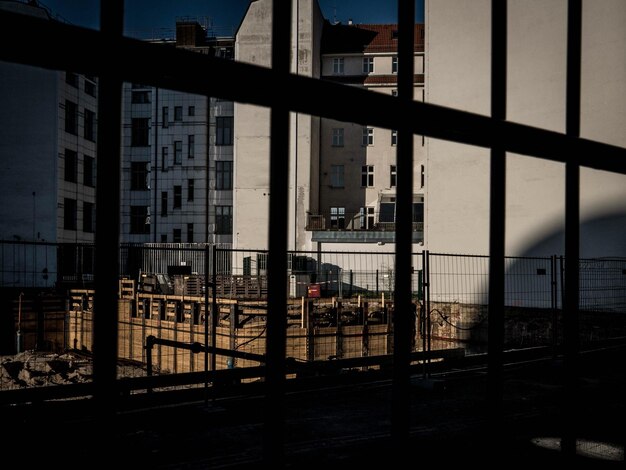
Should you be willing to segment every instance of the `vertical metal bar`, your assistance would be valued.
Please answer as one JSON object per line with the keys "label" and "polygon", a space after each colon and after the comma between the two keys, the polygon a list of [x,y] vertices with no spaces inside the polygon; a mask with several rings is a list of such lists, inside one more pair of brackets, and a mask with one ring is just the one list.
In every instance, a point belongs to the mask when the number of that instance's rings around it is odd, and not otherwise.
{"label": "vertical metal bar", "polygon": [[[489,290],[488,321],[488,390],[487,395],[491,417],[494,421],[494,431],[496,435],[499,431],[498,421],[501,415],[502,395],[502,370],[504,334],[505,246],[505,207],[506,181],[506,153],[501,145],[491,149],[490,188]],[[492,0],[492,20],[491,105],[491,112],[493,119],[501,121],[506,120],[507,43],[507,0]]]}
{"label": "vertical metal bar", "polygon": [[430,366],[431,358],[430,360],[431,342],[432,328],[431,323],[430,292],[430,253],[427,249],[426,254],[426,272],[425,276],[427,280],[426,299],[425,305],[426,305],[425,315],[426,339],[426,354],[425,358],[426,368],[426,374],[428,378],[430,375]]}
{"label": "vertical metal bar", "polygon": [[553,359],[556,359],[558,352],[558,295],[557,272],[557,255],[552,255],[550,259],[551,281],[551,297],[552,319],[552,353]]}
{"label": "vertical metal bar", "polygon": [[[98,224],[95,239],[95,288],[96,294],[94,300],[94,348],[93,369],[94,396],[99,410],[104,413],[112,411],[115,404],[116,372],[118,336],[118,305],[120,201],[121,85],[121,79],[113,72],[100,76],[99,83],[98,114],[99,137],[97,147],[97,176],[96,211]],[[112,45],[122,36],[124,4],[123,0],[113,0],[101,3],[101,32]]]}
{"label": "vertical metal bar", "polygon": [[[579,225],[580,209],[580,169],[576,156],[571,154],[566,164],[565,187],[565,293],[563,313],[564,333],[565,396],[563,414],[563,432],[561,446],[564,453],[573,458],[576,452],[576,383],[579,343],[578,321],[579,299],[579,259],[580,229]],[[566,106],[566,134],[571,138],[580,137],[581,77],[582,0],[568,0],[567,65]]]}
{"label": "vertical metal bar", "polygon": [[[268,299],[266,353],[266,392],[265,427],[263,447],[263,455],[265,463],[278,468],[284,465],[284,412],[283,401],[285,386],[286,324],[287,300],[288,191],[289,169],[289,108],[278,99],[271,109],[270,126],[271,139],[270,146],[270,196],[269,219],[272,223],[267,265],[268,277]],[[282,2],[274,1],[272,11],[272,66],[279,90],[282,81],[290,72],[292,2]]]}
{"label": "vertical metal bar", "polygon": [[[213,259],[212,260],[213,271],[212,278],[213,285],[212,296],[211,319],[212,323],[211,328],[211,344],[214,348],[218,347],[217,342],[217,329],[219,322],[219,310],[217,302],[217,255],[218,251],[216,246],[214,244],[212,252]],[[217,356],[214,352],[211,356],[211,370],[215,371],[217,368],[216,360]]]}
{"label": "vertical metal bar", "polygon": [[[203,355],[204,353],[204,392],[205,406],[208,405],[208,371],[209,361],[208,357],[209,335],[209,303],[208,299],[209,291],[209,272],[210,260],[209,258],[211,253],[209,245],[205,245],[204,256],[205,256],[204,269],[204,347]],[[212,286],[213,292],[215,291],[215,285]],[[213,248],[215,251],[215,244]],[[213,257],[215,254],[213,250]]]}
{"label": "vertical metal bar", "polygon": [[[396,161],[397,167],[396,212],[395,236],[396,242],[396,252],[395,299],[393,312],[394,330],[394,354],[392,388],[392,411],[391,432],[397,458],[408,452],[408,439],[410,427],[410,373],[411,327],[410,323],[412,316],[411,291],[412,231],[413,176],[413,134],[409,129],[399,128],[398,133]],[[408,102],[413,102],[414,84],[414,54],[415,0],[398,1],[398,99]]]}

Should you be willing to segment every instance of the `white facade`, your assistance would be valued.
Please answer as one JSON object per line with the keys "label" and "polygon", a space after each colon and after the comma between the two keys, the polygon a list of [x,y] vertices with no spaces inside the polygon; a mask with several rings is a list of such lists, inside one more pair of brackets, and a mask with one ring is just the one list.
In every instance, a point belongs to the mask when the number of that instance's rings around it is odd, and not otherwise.
{"label": "white facade", "polygon": [[[566,42],[567,1],[563,0],[508,0],[508,27],[507,120],[560,132],[565,132]],[[426,46],[428,53],[426,64],[427,102],[488,115],[490,111],[490,1],[430,0],[426,2]],[[489,150],[427,138],[426,219],[425,244],[432,252],[488,254],[489,168]],[[626,3],[619,0],[603,0],[599,2],[583,1],[581,137],[625,147],[626,135],[623,131],[626,120],[626,55],[622,52],[626,39]],[[550,255],[563,253],[564,200],[565,196],[564,165],[524,156],[509,154],[507,160],[506,255]],[[582,168],[581,173],[581,253],[582,257],[603,256],[624,256],[626,252],[626,177]]]}
{"label": "white facade", "polygon": [[[123,142],[121,235],[124,242],[141,243],[208,243],[230,246],[232,239],[232,223],[233,203],[232,199],[233,159],[233,106],[231,102],[203,96],[127,83],[124,87],[123,101],[124,105],[123,115],[124,129]],[[232,40],[205,40],[206,32],[196,23],[177,23],[177,47],[184,47],[201,53],[218,54],[232,50]]]}

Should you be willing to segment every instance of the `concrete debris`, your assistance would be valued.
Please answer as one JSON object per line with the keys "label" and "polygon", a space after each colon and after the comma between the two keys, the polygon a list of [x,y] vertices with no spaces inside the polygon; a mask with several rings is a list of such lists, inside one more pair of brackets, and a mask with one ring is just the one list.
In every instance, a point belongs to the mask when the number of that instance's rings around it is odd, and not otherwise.
{"label": "concrete debris", "polygon": [[[69,353],[59,354],[27,351],[15,355],[7,356],[0,356],[0,391],[30,387],[82,383],[92,381],[93,367],[90,358]],[[126,365],[119,371],[125,376],[145,375],[145,371],[139,367]]]}

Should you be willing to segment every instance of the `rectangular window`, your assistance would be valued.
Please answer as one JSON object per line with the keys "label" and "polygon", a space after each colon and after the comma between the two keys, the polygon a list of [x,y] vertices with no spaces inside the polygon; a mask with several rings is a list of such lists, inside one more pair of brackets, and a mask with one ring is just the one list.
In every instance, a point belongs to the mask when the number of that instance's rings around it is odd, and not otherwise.
{"label": "rectangular window", "polygon": [[360,207],[360,229],[373,229],[375,226],[375,207]]}
{"label": "rectangular window", "polygon": [[330,224],[331,228],[338,229],[345,229],[345,207],[330,207]]}
{"label": "rectangular window", "polygon": [[233,117],[216,117],[216,145],[233,145]]}
{"label": "rectangular window", "polygon": [[77,104],[71,101],[67,100],[65,102],[65,131],[72,134],[77,135],[78,133],[78,109]]}
{"label": "rectangular window", "polygon": [[182,236],[181,229],[177,228],[179,229],[173,229],[173,242],[176,243],[181,243],[182,241]]}
{"label": "rectangular window", "polygon": [[95,141],[95,113],[92,111],[85,108],[84,111],[84,138],[91,141]]}
{"label": "rectangular window", "polygon": [[343,75],[344,73],[344,58],[333,58],[333,74],[336,75]]}
{"label": "rectangular window", "polygon": [[84,89],[85,93],[93,97],[96,97],[96,89],[95,78],[93,77],[89,77],[85,76],[84,87]]}
{"label": "rectangular window", "polygon": [[131,146],[149,146],[149,118],[132,118],[131,123]]}
{"label": "rectangular window", "polygon": [[391,223],[395,222],[395,202],[386,202],[380,204],[379,222],[384,223]]}
{"label": "rectangular window", "polygon": [[175,141],[174,144],[174,163],[175,165],[180,164],[182,164],[182,141]]}
{"label": "rectangular window", "polygon": [[337,147],[343,147],[344,145],[344,129],[342,128],[333,128],[332,131],[332,146]]}
{"label": "rectangular window", "polygon": [[165,107],[162,107],[162,127],[164,128],[168,128],[169,124],[169,109],[167,106],[163,106]]}
{"label": "rectangular window", "polygon": [[181,208],[182,204],[182,186],[178,185],[174,185],[174,192],[173,207],[174,209]]}
{"label": "rectangular window", "polygon": [[64,198],[64,221],[63,225],[65,230],[76,230],[77,226],[77,201],[74,199]]}
{"label": "rectangular window", "polygon": [[65,149],[65,160],[64,177],[65,181],[75,183],[77,182],[77,168],[78,164],[77,162],[78,158],[77,156],[77,152],[67,149]]}
{"label": "rectangular window", "polygon": [[162,147],[161,156],[161,169],[163,172],[167,171],[168,166],[169,164],[168,158],[169,148],[167,147]]}
{"label": "rectangular window", "polygon": [[161,234],[160,239],[161,243],[167,243],[167,234]]}
{"label": "rectangular window", "polygon": [[89,202],[83,202],[83,232],[90,233],[94,232],[94,204]]}
{"label": "rectangular window", "polygon": [[79,78],[77,74],[72,72],[66,72],[66,83],[72,86],[73,87],[77,88],[79,84]]}
{"label": "rectangular window", "polygon": [[194,232],[193,225],[192,223],[188,223],[187,226],[187,243],[193,243],[194,241]]}
{"label": "rectangular window", "polygon": [[131,162],[131,181],[130,190],[145,190],[149,189],[148,184],[148,162]]}
{"label": "rectangular window", "polygon": [[188,106],[188,116],[190,117],[194,117],[195,115],[195,106]]}
{"label": "rectangular window", "polygon": [[374,166],[372,165],[365,165],[363,166],[362,167],[362,175],[361,186],[364,187],[373,187],[374,185]]}
{"label": "rectangular window", "polygon": [[215,206],[216,214],[216,223],[215,234],[232,234],[232,206]]}
{"label": "rectangular window", "polygon": [[83,183],[85,186],[94,187],[95,185],[95,162],[94,158],[84,155],[83,172]]}
{"label": "rectangular window", "polygon": [[394,57],[392,57],[392,73],[396,74],[398,71],[398,57],[396,56]]}
{"label": "rectangular window", "polygon": [[150,234],[149,207],[145,206],[131,206],[130,221],[130,234]]}
{"label": "rectangular window", "polygon": [[413,203],[413,207],[412,220],[413,223],[423,223],[424,221],[424,205],[423,201],[418,203]]}
{"label": "rectangular window", "polygon": [[194,197],[195,181],[194,179],[188,179],[188,201],[194,201]]}
{"label": "rectangular window", "polygon": [[193,159],[195,155],[195,136],[193,135],[188,135],[188,158]]}
{"label": "rectangular window", "polygon": [[131,103],[134,104],[144,104],[151,103],[151,91],[132,91]]}
{"label": "rectangular window", "polygon": [[362,66],[362,70],[363,74],[369,74],[374,72],[374,58],[372,57],[364,57],[363,60]]}
{"label": "rectangular window", "polygon": [[182,121],[183,114],[182,107],[183,106],[175,106],[174,111],[174,120],[177,121]]}
{"label": "rectangular window", "polygon": [[420,167],[420,187],[423,188],[425,184],[425,167],[426,166],[422,165]]}
{"label": "rectangular window", "polygon": [[338,188],[344,188],[344,165],[331,165],[331,187]]}
{"label": "rectangular window", "polygon": [[370,146],[374,144],[374,128],[365,127],[363,128],[362,141],[362,145],[365,146]]}
{"label": "rectangular window", "polygon": [[397,144],[397,130],[392,130],[391,133],[391,144],[392,146],[396,146]]}
{"label": "rectangular window", "polygon": [[397,183],[397,176],[396,165],[391,165],[390,168],[390,187],[396,187]]}
{"label": "rectangular window", "polygon": [[233,183],[233,161],[216,161],[216,189],[221,190],[231,190]]}
{"label": "rectangular window", "polygon": [[164,190],[161,194],[161,216],[167,216],[168,214],[168,192]]}

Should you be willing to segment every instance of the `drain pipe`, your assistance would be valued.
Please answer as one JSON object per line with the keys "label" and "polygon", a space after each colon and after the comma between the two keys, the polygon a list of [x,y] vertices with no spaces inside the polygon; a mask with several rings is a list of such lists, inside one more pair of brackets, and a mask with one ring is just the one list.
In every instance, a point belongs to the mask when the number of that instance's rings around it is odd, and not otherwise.
{"label": "drain pipe", "polygon": [[24,294],[23,292],[20,292],[18,299],[18,327],[16,335],[16,343],[17,353],[22,352],[23,346],[23,340],[21,330],[21,320],[22,302],[22,298]]}

